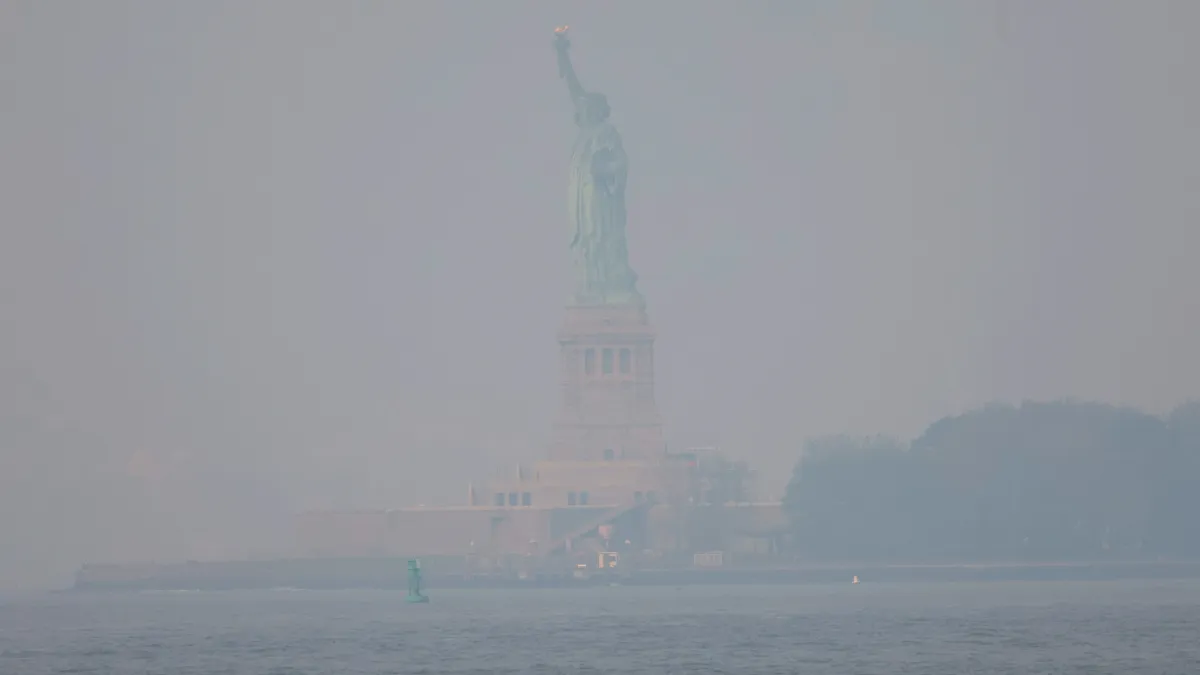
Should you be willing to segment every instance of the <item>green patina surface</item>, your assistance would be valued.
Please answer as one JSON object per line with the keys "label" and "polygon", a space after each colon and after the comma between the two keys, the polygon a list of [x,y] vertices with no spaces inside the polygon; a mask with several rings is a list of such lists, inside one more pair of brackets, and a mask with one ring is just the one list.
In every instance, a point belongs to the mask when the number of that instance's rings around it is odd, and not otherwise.
{"label": "green patina surface", "polygon": [[578,80],[569,58],[569,42],[564,33],[558,33],[555,41],[560,77],[566,80],[575,111],[578,133],[573,147],[569,169],[568,218],[574,287],[571,301],[575,304],[624,304],[642,302],[636,287],[637,275],[629,264],[626,234],[626,206],[625,195],[628,161],[619,133],[608,120],[610,110],[605,95],[586,91]]}

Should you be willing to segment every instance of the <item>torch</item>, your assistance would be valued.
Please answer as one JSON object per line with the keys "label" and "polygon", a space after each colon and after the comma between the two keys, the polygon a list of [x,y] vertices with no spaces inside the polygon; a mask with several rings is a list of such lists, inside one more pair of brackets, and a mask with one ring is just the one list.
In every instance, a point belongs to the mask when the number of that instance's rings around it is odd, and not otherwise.
{"label": "torch", "polygon": [[559,57],[559,65],[560,77],[566,77],[569,66],[567,59],[567,53],[570,43],[567,37],[569,26],[565,24],[554,28],[555,40],[554,45]]}

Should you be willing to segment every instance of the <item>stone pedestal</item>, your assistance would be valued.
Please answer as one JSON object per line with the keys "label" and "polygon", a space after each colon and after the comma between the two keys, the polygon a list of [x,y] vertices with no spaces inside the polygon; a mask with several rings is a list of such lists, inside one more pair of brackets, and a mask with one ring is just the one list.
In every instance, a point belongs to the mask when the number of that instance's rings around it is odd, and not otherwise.
{"label": "stone pedestal", "polygon": [[559,333],[561,407],[555,423],[550,459],[561,461],[618,461],[623,460],[657,461],[664,455],[665,449],[660,416],[655,402],[653,345],[655,334],[641,302],[569,306]]}

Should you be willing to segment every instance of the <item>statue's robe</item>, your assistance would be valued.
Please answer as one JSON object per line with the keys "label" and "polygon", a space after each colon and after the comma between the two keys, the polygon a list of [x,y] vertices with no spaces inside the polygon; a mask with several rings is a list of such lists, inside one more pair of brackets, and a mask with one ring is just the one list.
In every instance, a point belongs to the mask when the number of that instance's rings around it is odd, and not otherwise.
{"label": "statue's robe", "polygon": [[615,301],[636,297],[636,275],[629,265],[626,238],[626,215],[625,192],[628,162],[619,134],[610,123],[602,123],[581,126],[573,149],[570,167],[570,188],[568,204],[571,228],[571,247],[577,298],[604,301]]}

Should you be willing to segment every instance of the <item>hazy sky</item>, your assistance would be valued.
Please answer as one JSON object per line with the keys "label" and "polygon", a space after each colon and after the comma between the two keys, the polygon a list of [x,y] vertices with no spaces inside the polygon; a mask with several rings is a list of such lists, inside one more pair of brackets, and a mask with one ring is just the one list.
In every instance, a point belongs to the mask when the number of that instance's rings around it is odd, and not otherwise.
{"label": "hazy sky", "polygon": [[806,436],[838,432],[916,435],[933,419],[990,401],[1076,397],[1130,404],[1158,413],[1199,392],[1200,233],[1200,81],[1194,72],[1200,3],[1140,0],[609,2],[444,2],[5,0],[0,13],[0,585],[63,583],[80,560],[241,553],[257,526],[296,509],[462,501],[468,479],[486,477],[496,465],[542,456],[556,404],[556,330],[567,293],[566,166],[575,127],[551,46],[551,27],[571,23],[575,65],[586,88],[607,94],[630,157],[629,249],[657,329],[658,396],[672,445],[717,445],[759,467],[778,494]]}

